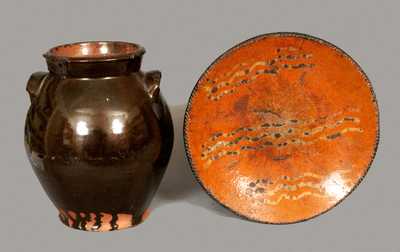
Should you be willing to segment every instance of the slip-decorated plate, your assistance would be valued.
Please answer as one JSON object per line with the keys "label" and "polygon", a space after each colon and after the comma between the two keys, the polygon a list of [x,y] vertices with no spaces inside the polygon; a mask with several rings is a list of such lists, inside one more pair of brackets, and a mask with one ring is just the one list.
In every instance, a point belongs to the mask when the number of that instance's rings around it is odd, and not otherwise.
{"label": "slip-decorated plate", "polygon": [[274,33],[259,36],[241,43],[227,51],[211,64],[198,81],[191,95],[185,115],[184,130],[185,148],[195,177],[210,196],[238,215],[257,222],[280,224],[304,221],[327,211],[343,200],[360,182],[369,168],[376,152],[379,136],[379,120],[377,103],[370,81],[357,63],[345,52],[326,41],[307,35],[295,33]]}

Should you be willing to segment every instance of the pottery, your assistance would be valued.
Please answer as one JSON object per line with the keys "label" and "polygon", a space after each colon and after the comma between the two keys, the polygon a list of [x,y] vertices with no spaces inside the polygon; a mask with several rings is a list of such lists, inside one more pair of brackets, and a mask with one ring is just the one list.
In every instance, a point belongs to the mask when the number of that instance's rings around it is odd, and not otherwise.
{"label": "pottery", "polygon": [[26,85],[31,101],[25,124],[25,141],[26,151],[34,171],[47,194],[58,210],[60,219],[65,225],[77,229],[89,231],[107,231],[127,228],[141,223],[148,214],[148,207],[161,181],[169,160],[173,144],[173,127],[169,110],[160,93],[160,83],[161,73],[157,71],[144,72],[140,70],[144,49],[136,44],[121,42],[84,42],[58,46],[49,50],[45,55],[49,71],[33,73]]}
{"label": "pottery", "polygon": [[379,124],[378,107],[370,81],[357,63],[345,52],[326,41],[307,35],[295,33],[274,33],[259,36],[238,44],[215,60],[199,79],[190,97],[185,116],[184,129],[185,147],[194,175],[209,195],[224,206],[245,219],[263,223],[282,224],[304,221],[319,215],[334,207],[353,191],[367,173],[377,149],[379,134]]}

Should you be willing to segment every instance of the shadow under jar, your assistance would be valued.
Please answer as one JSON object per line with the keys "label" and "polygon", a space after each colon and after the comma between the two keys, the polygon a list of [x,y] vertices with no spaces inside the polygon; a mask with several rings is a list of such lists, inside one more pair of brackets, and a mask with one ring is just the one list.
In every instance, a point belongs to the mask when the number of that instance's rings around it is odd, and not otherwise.
{"label": "shadow under jar", "polygon": [[39,72],[32,74],[27,84],[27,88],[31,101],[25,124],[25,145],[29,159],[34,171],[49,197],[58,209],[61,221],[69,227],[89,231],[109,231],[127,228],[139,224],[147,215],[150,202],[159,185],[168,163],[173,145],[173,127],[169,110],[160,93],[160,83],[161,73],[157,71],[142,72],[140,68],[144,50],[140,45],[124,42],[84,42],[58,46],[48,51],[44,56],[47,62],[49,73]]}

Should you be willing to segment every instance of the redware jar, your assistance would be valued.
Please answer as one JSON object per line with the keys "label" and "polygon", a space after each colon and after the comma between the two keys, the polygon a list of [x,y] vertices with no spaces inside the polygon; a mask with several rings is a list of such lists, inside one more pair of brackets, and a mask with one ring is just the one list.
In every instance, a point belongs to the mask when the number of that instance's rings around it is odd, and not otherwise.
{"label": "redware jar", "polygon": [[82,42],[55,47],[45,54],[49,72],[39,72],[32,74],[26,87],[31,99],[31,104],[27,116],[25,128],[25,144],[27,153],[34,171],[47,194],[58,210],[61,221],[68,226],[81,230],[94,231],[105,231],[121,229],[133,226],[139,223],[146,217],[148,206],[159,185],[169,160],[173,144],[173,127],[169,110],[160,93],[160,78],[162,74],[158,71],[142,72],[140,68],[144,49],[136,44],[121,42]]}

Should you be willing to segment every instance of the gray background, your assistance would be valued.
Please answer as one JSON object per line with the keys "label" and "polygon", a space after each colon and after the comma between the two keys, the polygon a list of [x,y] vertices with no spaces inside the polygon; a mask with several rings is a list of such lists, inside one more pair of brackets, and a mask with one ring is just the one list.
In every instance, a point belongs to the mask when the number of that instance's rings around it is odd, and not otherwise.
{"label": "gray background", "polygon": [[[1,125],[0,131],[1,163],[0,190],[0,251],[154,251],[158,250],[181,251],[400,251],[400,235],[399,228],[400,200],[398,182],[400,171],[398,164],[400,154],[398,149],[400,123],[398,109],[400,104],[398,83],[400,47],[399,24],[399,1],[244,1],[153,1],[147,0],[131,1],[32,1],[0,0],[0,72],[1,80],[0,105]],[[362,66],[374,85],[381,111],[381,141],[377,155],[369,174],[355,192],[335,209],[315,219],[298,224],[276,226],[253,223],[235,217],[211,200],[194,181],[185,158],[182,142],[182,121],[184,108],[192,88],[203,71],[217,56],[235,44],[256,35],[275,31],[293,31],[306,33],[328,40],[345,50]],[[54,45],[85,40],[124,40],[140,43],[147,48],[143,69],[159,69],[163,71],[162,90],[173,111],[176,133],[175,146],[170,164],[160,189],[152,205],[153,210],[149,220],[136,228],[110,233],[87,233],[65,228],[58,220],[56,211],[40,186],[29,165],[23,149],[23,124],[29,100],[25,90],[26,81],[32,71],[45,70],[45,64],[41,54]]]}

